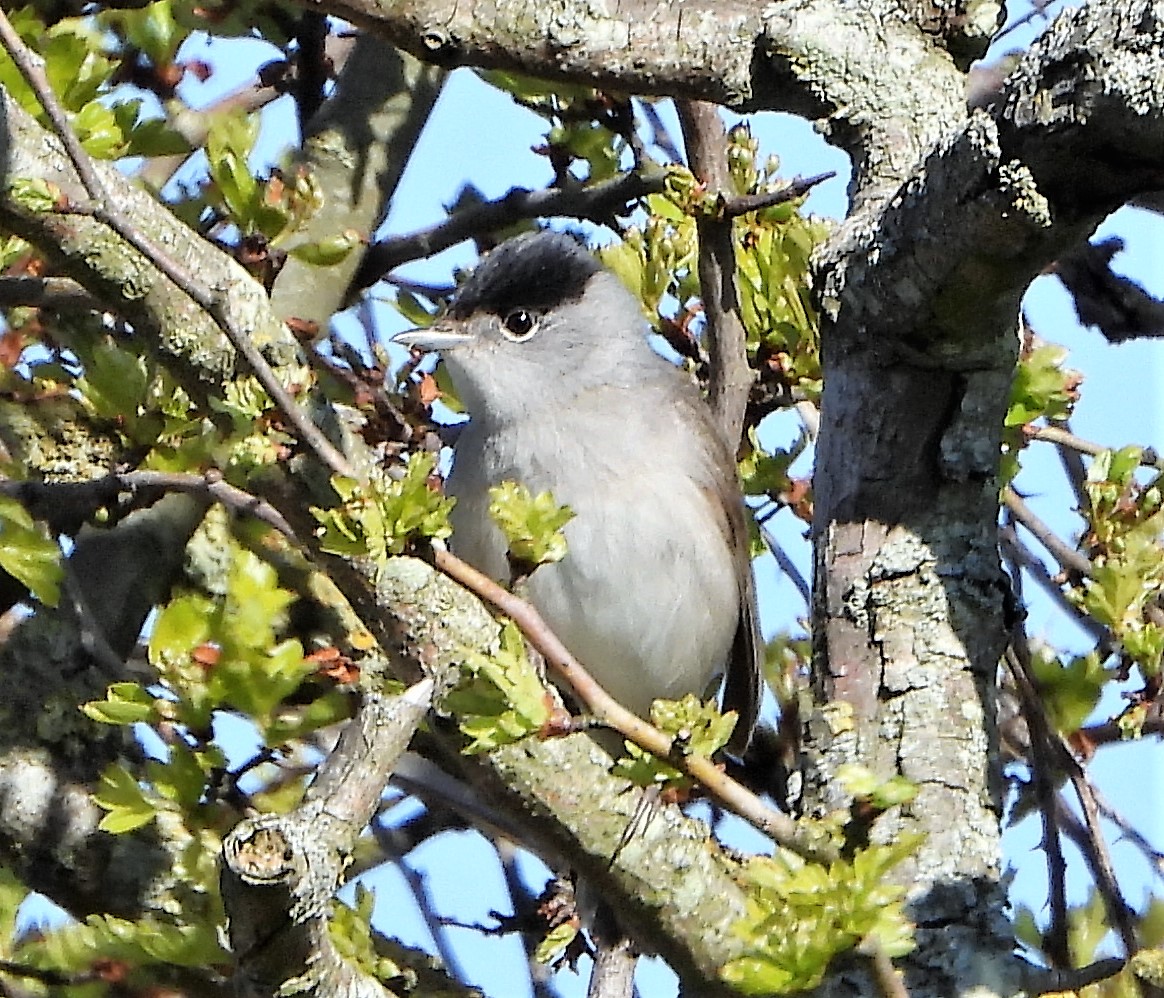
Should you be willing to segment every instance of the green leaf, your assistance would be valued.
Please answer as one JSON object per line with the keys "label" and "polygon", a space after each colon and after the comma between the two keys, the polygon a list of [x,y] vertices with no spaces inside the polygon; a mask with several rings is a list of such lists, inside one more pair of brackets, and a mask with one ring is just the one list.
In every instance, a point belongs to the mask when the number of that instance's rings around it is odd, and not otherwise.
{"label": "green leaf", "polygon": [[45,213],[55,210],[62,196],[59,188],[40,178],[18,178],[13,179],[8,190],[8,196],[14,203],[30,212]]}
{"label": "green leaf", "polygon": [[547,692],[536,670],[528,659],[521,633],[511,621],[503,626],[499,649],[492,655],[469,653],[463,664],[465,679],[445,697],[444,706],[458,716],[460,729],[472,740],[464,750],[466,754],[478,754],[519,740],[542,729],[550,718],[550,710]]}
{"label": "green leaf", "polygon": [[31,516],[16,499],[0,496],[0,567],[24,585],[38,600],[49,606],[56,606],[59,600],[60,584],[63,577],[62,555],[57,543],[43,534],[36,526]]}
{"label": "green leaf", "polygon": [[85,372],[75,383],[82,400],[92,413],[102,419],[115,423],[132,439],[139,427],[139,419],[152,409],[150,394],[154,376],[147,361],[143,356],[110,342],[100,342],[84,352]]}
{"label": "green leaf", "polygon": [[365,494],[356,490],[355,483],[336,475],[331,481],[342,503],[329,509],[312,508],[311,513],[321,525],[317,532],[322,550],[346,556],[367,556],[376,561],[402,553],[419,538],[446,538],[452,533],[447,517],[455,502],[429,486],[436,466],[436,456],[428,452],[410,455],[404,476],[398,480],[372,483]]}
{"label": "green leaf", "polygon": [[917,796],[917,787],[913,782],[899,775],[885,779],[879,777],[866,767],[858,764],[848,763],[838,767],[836,778],[845,791],[855,798],[868,802],[879,811],[885,811],[892,807],[912,801]]}
{"label": "green leaf", "polygon": [[489,488],[490,503],[488,509],[489,515],[501,529],[507,540],[511,557],[522,565],[533,567],[559,561],[566,555],[567,545],[562,529],[575,515],[571,507],[558,505],[551,492],[545,491],[534,497],[524,485],[509,481]]}
{"label": "green leaf", "polygon": [[172,64],[182,43],[190,32],[176,21],[170,0],[159,0],[134,10],[105,11],[107,19],[119,25],[127,40],[141,50],[155,67],[163,67]]}
{"label": "green leaf", "polygon": [[826,865],[808,862],[782,850],[772,857],[752,857],[743,869],[741,880],[747,894],[746,915],[733,925],[733,931],[744,943],[746,952],[723,969],[724,978],[743,993],[757,995],[789,994],[812,989],[821,983],[833,959],[869,939],[889,957],[900,956],[913,949],[912,927],[904,911],[905,887],[887,879],[893,868],[917,849],[922,837],[907,834],[890,844],[869,846],[848,859],[840,859]]}
{"label": "green leaf", "polygon": [[89,155],[99,159],[111,159],[125,154],[127,146],[127,137],[114,111],[100,100],[93,100],[84,106],[73,118],[73,126],[85,150]]}
{"label": "green leaf", "polygon": [[405,979],[409,993],[415,988],[415,981],[411,973],[388,957],[380,954],[377,950],[371,925],[376,896],[362,884],[357,883],[355,890],[355,905],[350,907],[335,901],[331,907],[331,917],[328,921],[328,934],[340,956],[382,982]]}
{"label": "green leaf", "polygon": [[630,741],[625,741],[623,745],[626,755],[616,761],[612,771],[613,775],[627,780],[636,786],[647,788],[655,787],[685,791],[693,785],[693,781],[680,770]]}
{"label": "green leaf", "polygon": [[416,295],[405,289],[397,289],[393,301],[398,312],[408,321],[417,327],[428,327],[435,317],[435,313],[424,306]]}
{"label": "green leaf", "polygon": [[1003,425],[1010,426],[1023,426],[1041,417],[1055,420],[1067,419],[1077,398],[1081,377],[1077,372],[1061,367],[1069,352],[1065,348],[1052,344],[1045,344],[1032,350],[1017,366],[1012,384],[1009,408]]}
{"label": "green leaf", "polygon": [[[139,118],[136,112],[132,123],[122,122],[122,128],[128,139],[123,155],[130,156],[156,157],[186,155],[194,150],[187,139],[173,127],[167,119],[159,117]],[[121,119],[121,109],[128,105],[119,105],[113,110]]]}
{"label": "green leaf", "polygon": [[678,701],[660,699],[653,702],[650,711],[652,724],[671,736],[674,741],[673,749],[688,755],[697,755],[709,757],[728,743],[738,718],[734,711],[722,715],[713,701],[703,702],[693,694],[688,694]]}
{"label": "green leaf", "polygon": [[169,757],[165,762],[150,760],[146,765],[146,776],[156,792],[163,798],[188,811],[196,807],[202,802],[211,773],[225,767],[225,756],[216,748],[209,751],[197,751],[179,742],[170,746]]}
{"label": "green leaf", "polygon": [[318,241],[302,243],[288,248],[289,254],[307,264],[324,267],[338,264],[347,258],[353,250],[362,245],[364,241],[356,230],[346,230]]}
{"label": "green leaf", "polygon": [[223,620],[226,639],[236,646],[258,649],[267,649],[274,643],[276,631],[285,623],[287,609],[296,597],[291,593],[278,587],[278,578],[274,568],[249,550],[240,550],[235,558],[228,577],[226,606]]}
{"label": "green leaf", "polygon": [[115,725],[127,725],[147,722],[156,719],[155,698],[139,685],[131,682],[124,682],[111,685],[107,690],[105,701],[91,701],[81,705],[81,710],[89,717],[98,722]]}
{"label": "green leaf", "polygon": [[534,952],[534,960],[543,966],[552,966],[566,958],[570,947],[578,937],[580,930],[578,923],[573,920],[567,920],[550,929],[539,941]]}
{"label": "green leaf", "polygon": [[108,812],[98,824],[100,829],[113,834],[120,834],[135,830],[153,820],[157,814],[157,807],[146,795],[134,777],[121,765],[112,765],[105,770],[100,779],[99,789],[93,794],[94,802]]}
{"label": "green leaf", "polygon": [[151,664],[160,669],[165,669],[186,660],[194,648],[208,640],[211,627],[211,606],[207,600],[196,596],[180,596],[171,601],[160,613],[150,634],[148,653]]}
{"label": "green leaf", "polygon": [[1072,658],[1066,663],[1044,649],[1035,647],[1031,652],[1031,673],[1038,687],[1041,701],[1053,726],[1061,733],[1070,734],[1078,730],[1087,720],[1096,706],[1107,683],[1116,674],[1105,669],[1101,657],[1094,652]]}

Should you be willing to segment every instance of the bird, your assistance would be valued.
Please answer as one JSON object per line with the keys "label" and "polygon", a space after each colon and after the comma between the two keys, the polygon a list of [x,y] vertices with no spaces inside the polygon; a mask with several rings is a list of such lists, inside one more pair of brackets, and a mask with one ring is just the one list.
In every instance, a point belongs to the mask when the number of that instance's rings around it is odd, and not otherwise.
{"label": "bird", "polygon": [[564,644],[608,693],[633,712],[647,719],[653,699],[703,695],[724,676],[724,708],[739,712],[728,752],[742,756],[758,716],[761,688],[756,601],[743,500],[733,454],[692,378],[653,349],[640,305],[619,279],[571,235],[545,229],[506,240],[486,255],[431,326],[395,335],[392,340],[420,351],[438,351],[470,420],[457,439],[445,491],[453,497],[451,550],[459,557],[504,584],[510,576],[506,539],[489,514],[489,487],[515,480],[535,495],[546,490],[576,514],[564,527],[568,552],[562,560],[540,566],[525,582],[524,594]]}

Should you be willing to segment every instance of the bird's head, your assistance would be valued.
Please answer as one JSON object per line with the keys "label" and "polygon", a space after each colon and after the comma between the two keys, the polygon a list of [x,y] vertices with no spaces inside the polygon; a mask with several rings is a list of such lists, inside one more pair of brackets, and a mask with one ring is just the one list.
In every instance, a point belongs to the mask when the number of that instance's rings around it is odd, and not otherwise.
{"label": "bird's head", "polygon": [[562,386],[568,384],[570,394],[594,386],[634,380],[626,368],[642,358],[658,362],[645,339],[645,325],[637,303],[621,283],[571,236],[544,230],[507,241],[488,254],[457,293],[448,311],[430,326],[395,335],[392,341],[442,354],[461,399],[474,418],[502,422],[528,414],[542,404],[563,397]]}

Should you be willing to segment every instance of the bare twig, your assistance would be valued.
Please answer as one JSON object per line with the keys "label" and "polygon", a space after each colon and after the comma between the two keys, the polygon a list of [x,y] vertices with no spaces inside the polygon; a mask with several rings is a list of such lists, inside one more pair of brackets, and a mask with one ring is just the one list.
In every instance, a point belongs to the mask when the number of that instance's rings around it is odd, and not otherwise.
{"label": "bare twig", "polygon": [[1012,523],[1000,529],[1000,540],[1003,553],[1017,566],[1025,570],[1044,592],[1066,614],[1094,640],[1101,651],[1107,650],[1111,642],[1111,635],[1108,629],[1086,613],[1078,606],[1067,599],[1060,583],[1056,582],[1040,559],[1019,537]]}
{"label": "bare twig", "polygon": [[739,196],[725,199],[721,213],[723,218],[730,219],[795,200],[807,194],[816,186],[837,176],[835,171],[829,171],[804,178],[798,177],[791,181],[788,186],[778,190]]}
{"label": "bare twig", "polygon": [[758,797],[724,774],[709,758],[672,752],[672,741],[668,736],[621,705],[600,687],[548,626],[534,607],[449,552],[433,548],[430,555],[436,567],[455,581],[468,588],[514,621],[535,649],[542,654],[548,664],[599,721],[658,757],[663,758],[699,782],[711,797],[749,822],[783,846],[807,858],[825,861],[834,855],[833,847],[786,815],[771,809]]}
{"label": "bare twig", "polygon": [[391,860],[403,877],[424,923],[436,947],[437,953],[449,973],[457,980],[465,980],[466,976],[457,954],[457,950],[449,937],[446,920],[437,912],[428,883],[428,876],[417,869],[404,855],[392,854]]}
{"label": "bare twig", "polygon": [[[1097,456],[1112,449],[1079,437],[1064,427],[1054,426],[1032,428],[1028,435],[1032,439],[1053,443],[1090,456]],[[1164,471],[1164,460],[1153,447],[1142,448],[1141,465]]]}
{"label": "bare twig", "polygon": [[1028,670],[1024,661],[1026,651],[1021,634],[1016,627],[1016,640],[1006,652],[1006,660],[1021,696],[1020,703],[1031,734],[1029,764],[1039,806],[1048,878],[1051,921],[1046,937],[1045,952],[1055,968],[1068,968],[1071,964],[1068,932],[1065,875],[1066,870],[1059,830],[1056,824],[1057,781],[1053,777],[1055,768],[1049,747],[1051,736],[1037,693],[1029,679]]}
{"label": "bare twig", "polygon": [[662,171],[649,174],[630,173],[587,187],[549,189],[537,191],[515,188],[501,198],[460,211],[437,225],[408,234],[389,238],[370,246],[348,290],[348,300],[403,263],[432,255],[479,234],[508,226],[520,220],[556,216],[567,216],[602,221],[624,211],[629,204],[648,194],[662,191],[666,175]]}
{"label": "bare twig", "polygon": [[991,42],[996,43],[1007,35],[1021,27],[1040,17],[1045,21],[1049,20],[1046,10],[1055,0],[1032,0],[1032,9],[996,33]]}
{"label": "bare twig", "polygon": [[762,524],[760,528],[762,536],[768,549],[773,555],[779,567],[796,589],[806,605],[811,605],[811,589],[810,585],[793,562],[771,529]]}
{"label": "bare twig", "polygon": [[1003,493],[1004,504],[1013,514],[1016,520],[1032,534],[1064,568],[1081,576],[1090,576],[1092,569],[1091,562],[1084,555],[1061,540],[1048,525],[1038,518],[1013,489],[1008,486]]}
{"label": "bare twig", "polygon": [[133,494],[145,489],[158,489],[206,496],[237,512],[252,516],[270,525],[292,541],[297,540],[292,528],[282,515],[267,501],[227,483],[216,469],[201,475],[152,471],[138,471],[115,474],[85,482],[0,481],[0,494],[18,499],[36,516],[40,510],[54,510],[58,514],[63,506],[76,511],[74,518],[84,518],[83,513],[87,509],[89,514],[117,498],[121,491]]}
{"label": "bare twig", "polygon": [[860,945],[860,950],[866,953],[877,985],[882,998],[910,998],[902,976],[895,967],[891,959],[880,944],[870,939]]}
{"label": "bare twig", "polygon": [[36,95],[62,144],[91,203],[71,206],[110,227],[202,308],[242,356],[267,392],[302,439],[323,463],[337,473],[356,479],[360,478],[343,455],[324,435],[282,385],[246,331],[238,324],[218,291],[204,284],[134,225],[115,205],[89,156],[83,149],[49,83],[41,60],[28,49],[15,31],[4,12],[0,9],[0,41]]}
{"label": "bare twig", "polygon": [[1105,958],[1081,968],[1062,968],[1050,969],[1039,967],[1024,967],[1023,980],[1024,990],[1031,994],[1064,993],[1073,993],[1081,991],[1089,985],[1113,977],[1122,971],[1127,961],[1122,958]]}
{"label": "bare twig", "polygon": [[1100,826],[1099,808],[1086,773],[1061,739],[1057,739],[1058,750],[1065,770],[1078,798],[1088,830],[1091,849],[1091,865],[1098,889],[1104,900],[1108,915],[1129,956],[1137,952],[1138,944],[1134,913],[1124,898],[1116,878],[1109,851]]}
{"label": "bare twig", "polygon": [[[1087,496],[1085,487],[1087,475],[1087,471],[1082,455],[1077,448],[1073,448],[1060,441],[1055,446],[1059,459],[1071,488],[1077,508],[1082,509],[1088,508]],[[1052,424],[1051,428],[1060,430],[1069,436],[1069,429],[1065,421],[1058,425]]]}
{"label": "bare twig", "polygon": [[1049,764],[1069,778],[1079,801],[1088,833],[1085,851],[1089,852],[1089,863],[1099,892],[1104,901],[1109,917],[1129,956],[1137,951],[1138,945],[1134,914],[1121,893],[1100,824],[1099,807],[1086,775],[1078,761],[1059,735],[1047,723],[1036,688],[1021,655],[1008,653],[1007,660],[1025,703],[1032,705],[1028,720],[1032,721],[1032,746],[1040,739],[1055,757]]}
{"label": "bare twig", "polygon": [[1164,876],[1164,852],[1156,848],[1143,834],[1133,827],[1127,819],[1109,803],[1097,788],[1092,787],[1092,791],[1099,809],[1103,816],[1118,828],[1122,837],[1139,850],[1151,866],[1157,876]]}

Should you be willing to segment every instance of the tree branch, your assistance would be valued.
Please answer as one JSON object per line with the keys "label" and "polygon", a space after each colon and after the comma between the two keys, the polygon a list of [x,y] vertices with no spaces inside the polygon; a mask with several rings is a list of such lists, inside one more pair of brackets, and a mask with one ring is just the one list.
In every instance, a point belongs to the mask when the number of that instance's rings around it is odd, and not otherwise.
{"label": "tree branch", "polygon": [[348,297],[369,286],[403,263],[433,255],[467,239],[511,225],[521,220],[555,216],[566,216],[605,222],[613,215],[625,212],[630,204],[648,194],[663,190],[665,177],[661,172],[648,175],[632,172],[587,187],[553,188],[537,191],[515,188],[501,198],[458,211],[441,223],[409,234],[389,237],[370,246],[349,288]]}
{"label": "tree branch", "polygon": [[72,206],[70,210],[79,210],[109,227],[194,300],[215,323],[245,360],[271,398],[307,445],[325,465],[338,474],[358,478],[345,456],[329,441],[285,389],[251,338],[251,331],[242,326],[222,295],[194,275],[193,271],[181,265],[116,206],[92,161],[82,147],[49,83],[42,64],[23,43],[4,12],[0,9],[0,41],[34,92],[49,118],[90,201]]}
{"label": "tree branch", "polygon": [[[735,246],[732,219],[699,217],[696,221],[699,249],[698,265],[710,363],[709,403],[725,440],[734,452],[741,438],[746,404],[754,376],[747,362],[746,334],[741,317],[735,283]],[[717,108],[705,102],[679,101],[676,106],[692,172],[705,185],[711,195],[730,199],[731,190],[727,159],[727,135]]]}
{"label": "tree branch", "polygon": [[309,788],[302,804],[288,815],[269,814],[239,822],[223,842],[222,890],[240,985],[247,994],[282,994],[281,983],[294,981],[296,990],[308,995],[386,998],[392,993],[336,947],[328,930],[331,899],[340,885],[356,843],[375,810],[393,767],[430,707],[436,685],[427,678],[393,699],[367,696]]}

